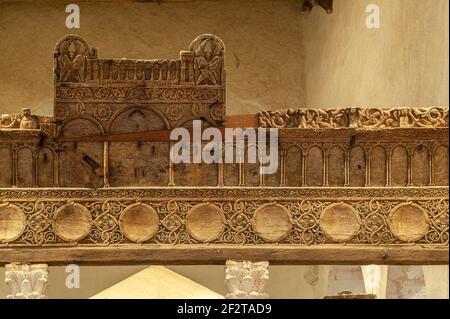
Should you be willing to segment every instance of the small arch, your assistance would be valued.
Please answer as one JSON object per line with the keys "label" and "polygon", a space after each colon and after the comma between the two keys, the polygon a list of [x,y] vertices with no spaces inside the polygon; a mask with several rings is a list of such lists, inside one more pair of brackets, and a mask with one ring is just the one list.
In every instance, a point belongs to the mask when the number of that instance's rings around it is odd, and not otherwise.
{"label": "small arch", "polygon": [[32,187],[34,180],[34,168],[33,161],[34,163],[33,153],[32,149],[27,146],[21,146],[17,151],[17,183],[19,187]]}
{"label": "small arch", "polygon": [[430,179],[430,155],[431,153],[429,149],[426,145],[421,144],[416,146],[415,146],[412,152],[412,160],[411,164],[412,178],[412,184],[418,186],[424,186],[429,185]]}
{"label": "small arch", "polygon": [[0,187],[11,187],[13,183],[12,177],[13,175],[13,158],[11,149],[7,147],[0,147]]}
{"label": "small arch", "polygon": [[323,150],[318,145],[314,145],[309,148],[307,153],[306,168],[306,182],[308,186],[323,186],[323,165],[324,161],[323,154]]}
{"label": "small arch", "polygon": [[54,184],[54,150],[48,147],[43,147],[38,151],[37,166],[38,177],[37,185],[40,187],[52,187]]}
{"label": "small arch", "polygon": [[112,116],[109,120],[106,126],[106,132],[111,132],[111,129],[114,123],[119,116],[128,111],[132,109],[143,109],[153,113],[160,119],[165,126],[166,129],[170,129],[170,124],[168,120],[164,114],[160,111],[154,107],[150,105],[129,105],[129,106],[122,108],[119,110],[114,114]]}
{"label": "small arch", "polygon": [[397,145],[392,148],[391,155],[391,182],[392,186],[407,186],[408,182],[408,151],[406,147],[402,145]]}
{"label": "small arch", "polygon": [[[244,177],[245,175],[244,182],[245,186],[260,186],[260,165],[258,153],[259,149],[258,145],[252,144],[247,144],[244,150],[244,161],[243,165],[244,169]],[[255,163],[249,163],[249,156],[250,152],[254,152],[255,156]]]}
{"label": "small arch", "polygon": [[328,158],[328,182],[330,186],[344,186],[345,182],[345,153],[344,148],[338,145],[332,147],[329,151]]}
{"label": "small arch", "polygon": [[[57,134],[57,136],[61,136],[64,132],[65,127],[75,121],[86,121],[98,128],[99,132],[99,133],[103,134],[105,132],[100,122],[90,117],[82,115],[78,115],[69,118],[66,120],[64,122],[58,129]],[[82,126],[77,128],[79,128],[79,134],[80,136],[85,135],[90,135],[94,133],[87,131],[88,134],[84,134],[86,133],[86,128]]]}
{"label": "small arch", "polygon": [[286,186],[302,186],[302,151],[301,147],[297,145],[294,145],[289,147],[286,151],[285,162],[285,180]]}
{"label": "small arch", "polygon": [[434,185],[441,186],[449,186],[449,150],[447,145],[441,144],[434,149],[433,158],[433,181]]}
{"label": "small arch", "polygon": [[361,187],[365,186],[366,176],[366,156],[365,152],[363,148],[359,146],[355,146],[350,150],[349,165],[349,185],[357,187],[357,186]]}
{"label": "small arch", "polygon": [[386,148],[380,145],[375,145],[377,146],[372,147],[370,151],[370,186],[386,186],[387,182],[386,178],[387,166],[387,153]]}

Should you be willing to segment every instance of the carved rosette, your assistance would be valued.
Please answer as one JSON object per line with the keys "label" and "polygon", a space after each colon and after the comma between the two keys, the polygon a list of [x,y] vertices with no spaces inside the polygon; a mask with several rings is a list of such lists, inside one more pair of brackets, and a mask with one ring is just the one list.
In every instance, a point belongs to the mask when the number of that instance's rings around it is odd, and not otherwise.
{"label": "carved rosette", "polygon": [[5,281],[10,290],[10,294],[6,295],[8,299],[41,299],[46,298],[45,291],[47,286],[48,268],[47,264],[37,264],[33,265],[16,263],[12,263],[5,266]]}
{"label": "carved rosette", "polygon": [[105,122],[109,120],[112,114],[112,110],[110,106],[106,104],[98,104],[100,105],[96,105],[93,110],[93,114],[94,118],[100,121]]}
{"label": "carved rosette", "polygon": [[266,282],[269,278],[269,273],[268,269],[269,263],[267,262],[233,261],[229,260],[226,263],[226,278],[225,280],[229,290],[226,298],[231,299],[261,299],[268,298],[268,294],[264,292]]}
{"label": "carved rosette", "polygon": [[183,110],[181,105],[179,104],[170,104],[166,106],[165,113],[168,119],[172,121],[176,121],[180,120],[183,116]]}

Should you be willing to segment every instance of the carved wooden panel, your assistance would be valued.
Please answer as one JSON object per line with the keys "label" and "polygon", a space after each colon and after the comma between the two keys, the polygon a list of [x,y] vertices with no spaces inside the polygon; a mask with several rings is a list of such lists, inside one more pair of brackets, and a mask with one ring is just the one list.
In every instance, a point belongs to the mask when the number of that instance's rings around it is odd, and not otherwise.
{"label": "carved wooden panel", "polygon": [[397,145],[392,149],[391,162],[391,182],[392,186],[408,186],[408,164],[409,158],[408,151],[406,147],[401,145]]}
{"label": "carved wooden panel", "polygon": [[345,153],[344,149],[340,146],[334,146],[329,150],[328,163],[328,184],[331,186],[345,186]]}
{"label": "carved wooden panel", "polygon": [[31,149],[27,147],[23,147],[18,149],[16,154],[18,159],[17,162],[17,182],[18,186],[23,187],[32,187],[34,182],[34,170],[33,168],[34,164],[33,153]]}
{"label": "carved wooden panel", "polygon": [[37,154],[37,173],[38,171],[37,180],[37,185],[40,187],[51,187],[54,185],[55,175],[54,166],[55,164],[54,153],[52,149],[48,147],[42,147]]}
{"label": "carved wooden panel", "polygon": [[323,150],[315,145],[307,150],[306,161],[306,184],[309,186],[323,186],[323,161],[324,163],[323,154]]}
{"label": "carved wooden panel", "polygon": [[440,145],[435,148],[434,153],[433,161],[434,183],[436,185],[444,185],[449,186],[449,150],[448,145]]}
{"label": "carved wooden panel", "polygon": [[12,185],[13,183],[13,166],[12,168],[13,162],[12,153],[10,149],[7,147],[1,147],[0,150],[0,158],[2,159],[0,162],[0,187],[8,187]]}
{"label": "carved wooden panel", "polygon": [[[234,244],[249,245],[277,242],[284,245],[326,245],[340,243],[367,246],[402,244],[412,242],[423,245],[434,245],[445,248],[448,243],[448,188],[400,188],[387,190],[382,188],[320,188],[240,188],[230,189],[216,188],[121,189],[81,190],[24,190],[4,189],[0,193],[4,201],[14,208],[15,214],[24,214],[26,222],[21,224],[14,217],[15,229],[25,226],[16,238],[7,245],[29,246],[56,245],[63,247],[73,242],[89,246],[112,244],[119,245],[140,242],[146,245],[196,244],[206,242],[222,245]],[[2,214],[2,223],[8,222],[8,214]],[[140,202],[139,211],[131,211],[136,209],[136,201]],[[149,227],[139,229],[141,222]],[[2,236],[11,238],[10,234]]]}
{"label": "carved wooden panel", "polygon": [[[191,128],[193,119],[201,120],[204,126],[225,126],[225,91],[224,46],[221,40],[211,35],[202,35],[194,40],[187,51],[180,51],[180,60],[153,60],[99,59],[97,51],[79,36],[68,36],[59,41],[55,50],[55,98],[54,117],[36,117],[26,108],[19,114],[2,114],[0,125],[0,263],[12,261],[93,262],[177,262],[200,263],[221,262],[226,259],[255,259],[272,260],[283,263],[333,262],[376,263],[448,263],[448,107],[382,109],[378,108],[310,109],[261,111],[247,127],[278,128],[278,170],[274,175],[261,174],[261,163],[172,163],[169,158],[169,131],[176,127]],[[251,153],[247,147],[245,158]]]}
{"label": "carved wooden panel", "polygon": [[371,148],[370,155],[370,186],[387,186],[387,168],[388,164],[387,159],[387,154],[386,150],[383,146],[379,145],[375,145],[375,146]]}

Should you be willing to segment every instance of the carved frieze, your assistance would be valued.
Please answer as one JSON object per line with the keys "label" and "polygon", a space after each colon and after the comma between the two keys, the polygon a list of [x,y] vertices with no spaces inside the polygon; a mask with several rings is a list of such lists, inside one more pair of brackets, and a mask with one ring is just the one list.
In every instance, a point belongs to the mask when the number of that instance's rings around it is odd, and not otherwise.
{"label": "carved frieze", "polygon": [[[8,245],[37,246],[52,244],[65,245],[75,242],[82,245],[129,244],[133,243],[166,245],[212,243],[220,245],[234,244],[245,245],[276,243],[291,245],[333,245],[337,244],[368,245],[408,245],[412,243],[445,247],[448,243],[448,187],[434,187],[430,188],[353,188],[349,189],[333,188],[198,188],[71,190],[58,189],[36,190],[2,190],[0,194],[6,205],[1,207],[0,224],[9,225],[6,232],[0,226],[0,240]],[[12,213],[25,218],[8,218]],[[14,228],[17,232],[11,233]]]}
{"label": "carved frieze", "polygon": [[[68,35],[57,43],[55,50],[55,119],[64,121],[75,114],[81,114],[88,117],[101,118],[106,121],[105,117],[132,103],[139,107],[143,104],[149,104],[163,113],[170,107],[167,117],[174,125],[183,123],[190,119],[199,118],[209,119],[213,123],[221,123],[225,117],[225,97],[224,43],[214,35],[205,34],[198,37],[191,43],[189,51],[180,51],[180,60],[135,60],[123,59],[117,60],[107,59],[103,60],[97,58],[97,51],[89,47],[86,41],[77,35]],[[210,107],[195,115],[190,112],[177,112],[182,117],[174,116],[173,110],[180,107],[190,109],[194,103],[202,103]],[[87,103],[96,103],[97,113],[87,113],[79,109],[80,105],[84,106]],[[107,112],[104,105],[108,105],[113,109]]]}
{"label": "carved frieze", "polygon": [[354,108],[332,109],[293,109],[269,111],[262,111],[258,114],[259,118],[259,126],[269,128],[291,128],[314,129],[351,128],[364,128],[368,129],[377,128],[421,127],[448,127],[448,107],[436,107],[426,108],[393,108],[389,109],[375,108]]}

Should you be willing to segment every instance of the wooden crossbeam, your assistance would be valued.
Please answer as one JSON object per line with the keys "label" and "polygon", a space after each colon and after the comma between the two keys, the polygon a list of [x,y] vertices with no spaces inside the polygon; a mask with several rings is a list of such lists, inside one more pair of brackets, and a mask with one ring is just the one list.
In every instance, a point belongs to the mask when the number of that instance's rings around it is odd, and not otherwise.
{"label": "wooden crossbeam", "polygon": [[449,262],[448,247],[436,248],[438,247],[402,246],[366,247],[347,245],[320,245],[308,247],[295,247],[287,245],[262,245],[254,246],[205,244],[203,245],[142,245],[95,247],[76,246],[72,247],[12,247],[0,249],[0,265],[8,263],[12,260],[20,262],[46,263],[52,265],[65,265],[69,263],[102,265],[121,264],[157,264],[161,265],[182,264],[224,264],[226,260],[261,260],[268,261],[272,264],[304,265],[325,264],[367,264],[400,265],[404,264],[415,265],[445,265]]}

